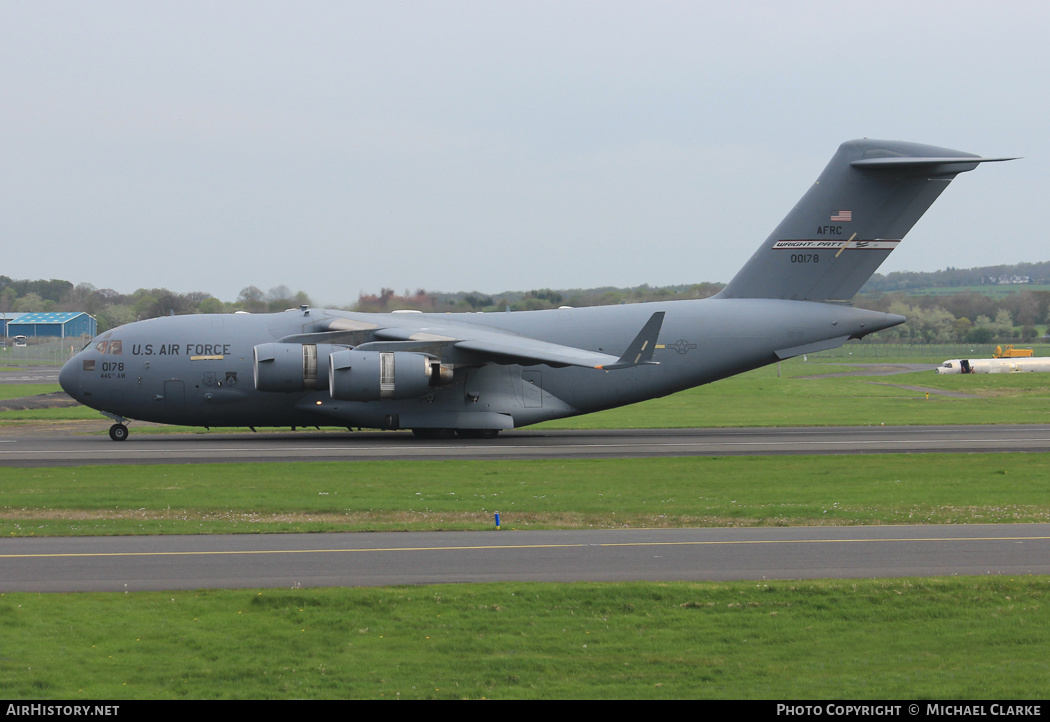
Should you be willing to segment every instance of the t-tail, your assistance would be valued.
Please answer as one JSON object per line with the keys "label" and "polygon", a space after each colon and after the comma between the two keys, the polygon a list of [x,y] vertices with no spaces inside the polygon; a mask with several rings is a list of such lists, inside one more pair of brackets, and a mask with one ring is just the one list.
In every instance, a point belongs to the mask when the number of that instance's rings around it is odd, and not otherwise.
{"label": "t-tail", "polygon": [[981,162],[1012,160],[1012,158],[987,158],[939,147],[905,142],[861,139],[843,143],[814,185],[720,294],[721,298],[759,298],[820,301],[850,301],[957,174],[974,169]]}

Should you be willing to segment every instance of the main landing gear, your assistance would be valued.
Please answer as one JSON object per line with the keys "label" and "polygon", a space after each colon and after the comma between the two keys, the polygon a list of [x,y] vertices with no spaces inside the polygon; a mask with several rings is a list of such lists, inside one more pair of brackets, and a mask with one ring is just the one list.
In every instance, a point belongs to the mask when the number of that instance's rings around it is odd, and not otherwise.
{"label": "main landing gear", "polygon": [[121,423],[116,423],[109,428],[109,437],[114,441],[125,441],[128,437],[130,432],[127,426]]}
{"label": "main landing gear", "polygon": [[411,430],[417,438],[430,439],[448,439],[458,435],[460,438],[477,439],[493,439],[497,437],[499,433],[499,429],[462,429],[440,428],[416,428]]}
{"label": "main landing gear", "polygon": [[462,438],[475,439],[493,439],[497,437],[499,433],[499,429],[456,429],[456,435]]}

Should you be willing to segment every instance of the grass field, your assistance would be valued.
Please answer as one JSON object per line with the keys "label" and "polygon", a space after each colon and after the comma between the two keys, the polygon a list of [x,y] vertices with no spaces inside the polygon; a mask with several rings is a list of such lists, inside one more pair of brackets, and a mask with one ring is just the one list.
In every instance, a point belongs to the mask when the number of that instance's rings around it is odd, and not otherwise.
{"label": "grass field", "polygon": [[860,464],[856,456],[726,457],[602,460],[341,462],[31,468],[0,468],[0,533],[1,537],[120,534],[167,534],[491,529],[495,510],[507,529],[769,526],[1050,521],[1050,495],[1046,491],[1050,459],[1041,455],[1011,454],[866,455]]}
{"label": "grass field", "polygon": [[793,362],[775,366],[767,367],[663,398],[590,415],[552,421],[540,426],[547,428],[665,428],[834,425],[928,425],[990,423],[1050,423],[1050,374],[941,375],[928,371],[882,376],[842,376],[831,378],[813,378],[830,374],[855,372],[857,368],[838,364]]}
{"label": "grass field", "polygon": [[[0,699],[422,698],[1027,699],[1045,697],[1050,619],[1047,577],[974,578],[796,582],[458,585],[413,588],[257,590],[114,594],[0,594]],[[44,535],[490,528],[497,508],[507,529],[669,526],[1020,522],[1048,520],[1047,457],[1022,454],[951,454],[794,457],[698,458],[633,461],[421,462],[200,465],[23,469],[0,467],[0,535]],[[644,404],[549,425],[628,427],[843,424],[1045,423],[1050,380],[1043,375],[939,376],[930,372],[882,377],[805,378],[852,369],[798,359],[745,375]],[[77,408],[0,413],[0,427],[99,418],[95,412]]]}
{"label": "grass field", "polygon": [[1046,693],[1050,623],[1046,578],[977,578],[788,582],[570,584],[509,583],[366,589],[260,590],[70,595],[5,595],[0,598],[0,697],[7,699],[285,699],[296,698],[437,699],[482,698],[513,699],[1041,699]]}
{"label": "grass field", "polygon": [[61,391],[61,388],[56,384],[0,384],[0,400],[6,400],[50,393]]}
{"label": "grass field", "polygon": [[966,286],[931,287],[905,291],[910,295],[920,296],[927,295],[933,296],[946,295],[953,295],[963,293],[973,293],[982,295],[995,299],[1001,299],[1015,295],[1022,291],[1050,291],[1050,284],[1042,283],[1016,285],[1008,284],[977,284]]}

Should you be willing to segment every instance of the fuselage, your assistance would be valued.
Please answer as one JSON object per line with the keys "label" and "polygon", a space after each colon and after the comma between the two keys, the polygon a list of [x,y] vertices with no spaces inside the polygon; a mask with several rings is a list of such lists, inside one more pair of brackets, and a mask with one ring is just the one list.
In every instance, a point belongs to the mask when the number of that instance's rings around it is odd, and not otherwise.
{"label": "fuselage", "polygon": [[[64,390],[79,401],[116,418],[206,426],[287,426],[330,425],[388,428],[510,428],[654,398],[768,364],[827,343],[837,344],[904,321],[901,317],[834,304],[760,299],[703,300],[491,314],[364,314],[318,309],[300,309],[265,315],[240,314],[163,317],[129,324],[100,335],[65,365],[59,378]],[[259,391],[257,347],[290,339],[299,344],[338,326],[403,329],[414,338],[460,338],[476,328],[613,355],[621,354],[648,318],[657,310],[666,313],[651,364],[615,370],[519,363],[514,360],[456,353],[447,358],[450,375],[414,398],[335,399],[324,378],[318,378],[315,388],[286,391]],[[318,349],[351,348],[351,343],[319,344]]]}

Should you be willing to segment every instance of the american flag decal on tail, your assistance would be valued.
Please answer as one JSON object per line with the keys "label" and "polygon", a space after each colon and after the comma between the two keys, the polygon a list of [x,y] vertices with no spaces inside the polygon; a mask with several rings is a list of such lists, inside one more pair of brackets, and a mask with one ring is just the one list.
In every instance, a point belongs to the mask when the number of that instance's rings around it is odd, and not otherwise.
{"label": "american flag decal on tail", "polygon": [[832,221],[847,222],[852,221],[852,210],[841,210],[831,216],[830,219]]}

